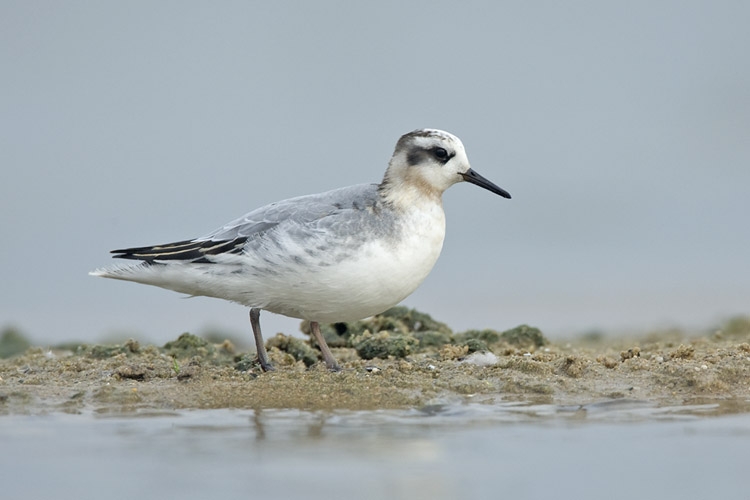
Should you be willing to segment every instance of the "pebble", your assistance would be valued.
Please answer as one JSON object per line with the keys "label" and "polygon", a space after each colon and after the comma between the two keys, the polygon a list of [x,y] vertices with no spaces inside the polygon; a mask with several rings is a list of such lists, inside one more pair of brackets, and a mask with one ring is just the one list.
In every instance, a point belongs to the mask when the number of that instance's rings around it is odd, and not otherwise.
{"label": "pebble", "polygon": [[477,366],[492,366],[497,364],[499,360],[497,356],[491,352],[475,352],[465,358],[463,362]]}

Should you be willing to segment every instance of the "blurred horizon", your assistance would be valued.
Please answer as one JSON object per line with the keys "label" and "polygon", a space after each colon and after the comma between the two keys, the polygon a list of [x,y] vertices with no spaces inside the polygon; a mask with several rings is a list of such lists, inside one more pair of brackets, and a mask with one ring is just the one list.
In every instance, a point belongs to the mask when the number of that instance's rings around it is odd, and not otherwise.
{"label": "blurred horizon", "polygon": [[[0,344],[5,342],[6,334],[11,345],[19,341],[25,346],[28,342],[28,347],[46,347],[53,348],[77,343],[86,344],[121,344],[131,339],[146,344],[161,345],[175,340],[183,334],[188,333],[205,339],[215,344],[220,344],[228,339],[239,349],[255,351],[251,329],[247,332],[228,328],[206,326],[196,331],[173,332],[172,336],[166,333],[151,339],[137,331],[112,330],[87,339],[77,338],[63,338],[45,337],[46,341],[39,341],[37,337],[32,336],[19,325],[8,323],[0,326]],[[600,329],[593,329],[553,334],[550,338],[543,330],[542,334],[552,342],[571,341],[595,342],[607,339],[614,339],[640,341],[653,340],[657,338],[695,338],[705,335],[721,334],[728,328],[733,331],[741,328],[746,331],[746,325],[750,323],[750,315],[739,314],[726,317],[720,321],[698,327],[685,327],[678,324],[665,325],[638,330],[634,329],[605,331]],[[309,336],[302,331],[300,319],[297,330],[276,331],[272,332],[264,331],[265,341],[279,333],[308,340]],[[455,330],[449,325],[455,334],[461,334],[474,329]],[[488,327],[487,330],[494,330],[501,334],[505,331]],[[511,330],[527,324],[518,324],[506,330]],[[432,317],[439,322],[440,318]],[[25,348],[17,352],[23,352]]]}

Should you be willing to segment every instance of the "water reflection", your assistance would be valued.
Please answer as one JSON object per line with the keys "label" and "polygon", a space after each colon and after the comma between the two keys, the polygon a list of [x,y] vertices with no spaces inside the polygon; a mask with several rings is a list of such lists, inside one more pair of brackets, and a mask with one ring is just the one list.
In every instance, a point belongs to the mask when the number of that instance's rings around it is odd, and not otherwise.
{"label": "water reflection", "polygon": [[0,470],[4,471],[3,498],[196,498],[351,498],[428,499],[557,497],[563,491],[576,491],[576,498],[632,498],[632,488],[623,486],[623,480],[637,480],[638,488],[658,498],[727,498],[746,487],[746,465],[750,460],[750,401],[701,401],[688,405],[660,406],[644,401],[620,399],[570,406],[523,402],[447,402],[411,410],[349,411],[306,411],[293,409],[141,411],[118,415],[91,411],[83,414],[13,415],[0,417]]}
{"label": "water reflection", "polygon": [[319,439],[357,435],[361,438],[362,432],[397,438],[411,435],[419,428],[441,428],[443,432],[449,432],[454,427],[463,429],[501,424],[540,424],[554,425],[592,422],[611,423],[631,423],[655,421],[686,421],[707,417],[750,412],[750,401],[744,400],[707,401],[694,404],[665,406],[646,401],[625,399],[616,399],[581,405],[532,404],[523,402],[512,402],[489,404],[476,403],[462,404],[451,403],[430,405],[418,409],[402,410],[356,411],[339,410],[311,412],[293,409],[260,409],[252,411],[249,417],[255,440],[278,439]]}

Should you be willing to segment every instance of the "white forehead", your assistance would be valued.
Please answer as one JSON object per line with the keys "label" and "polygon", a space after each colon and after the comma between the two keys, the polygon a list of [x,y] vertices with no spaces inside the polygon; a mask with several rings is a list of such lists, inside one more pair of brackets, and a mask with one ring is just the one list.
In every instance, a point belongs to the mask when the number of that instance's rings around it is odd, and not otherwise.
{"label": "white forehead", "polygon": [[464,147],[460,139],[451,133],[437,129],[419,129],[404,135],[399,141],[399,146],[405,146],[408,144],[415,145],[426,149],[438,145],[443,145],[456,150],[464,151]]}
{"label": "white forehead", "polygon": [[454,142],[461,143],[460,139],[454,135],[448,132],[442,130],[436,129],[422,129],[416,132],[421,132],[428,136],[436,137],[444,139],[448,141]]}

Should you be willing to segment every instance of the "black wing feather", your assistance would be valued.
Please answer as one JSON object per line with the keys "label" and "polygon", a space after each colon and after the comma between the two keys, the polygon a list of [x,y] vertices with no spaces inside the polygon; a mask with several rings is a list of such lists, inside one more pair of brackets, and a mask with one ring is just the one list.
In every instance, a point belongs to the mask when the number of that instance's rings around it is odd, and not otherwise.
{"label": "black wing feather", "polygon": [[172,260],[189,261],[196,263],[209,263],[214,262],[206,256],[224,254],[238,254],[242,252],[248,237],[240,237],[230,240],[217,241],[213,240],[187,240],[173,243],[151,246],[112,250],[113,258],[117,258],[137,260],[148,262]]}

